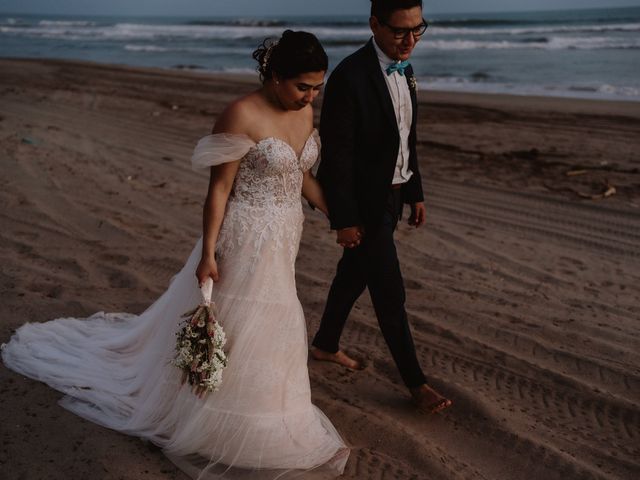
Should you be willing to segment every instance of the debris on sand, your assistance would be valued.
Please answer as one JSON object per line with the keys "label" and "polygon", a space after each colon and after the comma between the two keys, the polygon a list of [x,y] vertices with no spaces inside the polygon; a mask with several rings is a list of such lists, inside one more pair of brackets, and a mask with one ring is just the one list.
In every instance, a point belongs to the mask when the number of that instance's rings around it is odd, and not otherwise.
{"label": "debris on sand", "polygon": [[578,170],[571,170],[566,172],[565,175],[570,177],[575,176],[583,175],[589,172],[585,169],[580,169]]}
{"label": "debris on sand", "polygon": [[607,198],[617,193],[616,187],[610,184],[608,180],[604,180],[603,185],[603,189],[601,193],[597,194],[587,194],[576,192],[581,198],[585,198],[593,200],[597,200]]}
{"label": "debris on sand", "polygon": [[607,180],[603,180],[603,187],[601,192],[596,194],[580,192],[573,188],[568,187],[562,188],[554,187],[545,182],[543,184],[548,190],[556,192],[560,192],[562,191],[572,193],[576,195],[581,198],[593,200],[598,200],[610,197],[617,193],[616,187]]}
{"label": "debris on sand", "polygon": [[30,137],[26,136],[22,138],[21,141],[23,144],[34,145],[38,145],[42,142],[40,140]]}

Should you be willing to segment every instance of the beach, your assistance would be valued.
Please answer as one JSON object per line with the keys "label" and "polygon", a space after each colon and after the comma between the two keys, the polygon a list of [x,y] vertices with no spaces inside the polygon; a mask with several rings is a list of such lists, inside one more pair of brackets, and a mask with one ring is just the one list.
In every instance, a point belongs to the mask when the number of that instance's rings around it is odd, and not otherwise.
{"label": "beach", "polygon": [[[419,231],[401,224],[395,235],[407,291],[407,309],[419,358],[430,383],[453,400],[452,408],[432,416],[421,415],[412,406],[384,342],[366,293],[356,304],[343,335],[342,347],[368,362],[365,371],[351,372],[334,365],[309,361],[313,402],[327,414],[352,450],[344,479],[634,479],[640,476],[640,102],[419,91],[418,147],[428,221]],[[186,260],[201,232],[201,211],[209,177],[191,170],[189,159],[196,140],[207,134],[227,102],[257,87],[255,76],[127,67],[75,61],[0,59],[0,263],[0,344],[25,322],[40,322],[59,317],[86,317],[98,311],[140,313],[161,294]],[[0,478],[14,480],[123,479],[188,479],[153,445],[82,420],[57,405],[60,393],[0,366]],[[316,331],[340,250],[325,218],[305,205],[306,223],[296,267],[298,294],[306,316],[309,338]]]}

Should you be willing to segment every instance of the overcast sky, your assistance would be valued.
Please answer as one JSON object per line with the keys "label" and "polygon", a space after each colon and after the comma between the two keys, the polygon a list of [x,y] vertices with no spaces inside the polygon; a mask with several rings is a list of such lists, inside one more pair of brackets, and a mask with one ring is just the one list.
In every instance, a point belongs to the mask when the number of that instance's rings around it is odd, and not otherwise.
{"label": "overcast sky", "polygon": [[[250,16],[255,15],[356,14],[367,14],[370,4],[369,0],[172,0],[0,0],[0,12],[44,14],[123,15],[199,15],[203,16],[232,15]],[[640,0],[424,0],[425,13],[492,12],[582,8],[605,8],[615,6],[640,6]]]}

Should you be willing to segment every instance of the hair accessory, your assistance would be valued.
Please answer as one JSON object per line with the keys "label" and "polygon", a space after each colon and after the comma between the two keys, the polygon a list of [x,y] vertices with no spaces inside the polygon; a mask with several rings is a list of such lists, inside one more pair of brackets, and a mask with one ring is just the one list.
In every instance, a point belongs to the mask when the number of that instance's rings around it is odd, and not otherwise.
{"label": "hair accessory", "polygon": [[266,71],[270,57],[274,48],[278,45],[279,41],[277,40],[270,44],[265,53],[263,59],[262,64],[262,68],[263,72],[267,72]]}

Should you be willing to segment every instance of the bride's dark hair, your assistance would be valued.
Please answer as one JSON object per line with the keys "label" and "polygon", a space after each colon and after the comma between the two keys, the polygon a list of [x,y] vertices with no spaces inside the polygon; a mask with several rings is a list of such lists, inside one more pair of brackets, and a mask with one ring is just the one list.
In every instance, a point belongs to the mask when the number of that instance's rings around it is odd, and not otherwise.
{"label": "bride's dark hair", "polygon": [[300,31],[285,30],[279,40],[267,39],[254,51],[252,56],[259,64],[257,69],[263,82],[272,78],[274,72],[283,79],[293,78],[303,73],[311,72],[324,71],[328,70],[328,57],[318,39],[311,33]]}

